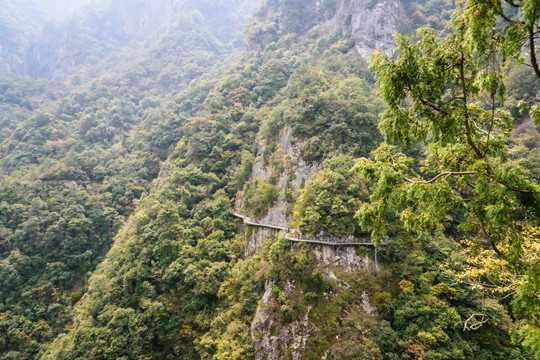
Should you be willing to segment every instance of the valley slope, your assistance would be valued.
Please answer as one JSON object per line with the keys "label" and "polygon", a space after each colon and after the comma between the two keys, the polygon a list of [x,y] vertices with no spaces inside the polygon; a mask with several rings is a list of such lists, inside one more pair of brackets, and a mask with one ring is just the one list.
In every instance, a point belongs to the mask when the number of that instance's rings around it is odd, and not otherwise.
{"label": "valley slope", "polygon": [[[365,59],[376,48],[392,54],[394,31],[408,33],[427,23],[441,31],[452,4],[442,1],[263,1],[248,20],[254,1],[142,1],[134,8],[128,0],[103,1],[99,12],[45,31],[30,51],[44,60],[27,70],[40,81],[9,74],[1,76],[0,134],[0,275],[4,291],[0,295],[0,359],[505,359],[534,359],[534,355],[510,338],[516,320],[509,301],[488,298],[465,273],[469,270],[460,227],[462,209],[452,212],[438,229],[413,234],[398,220],[386,226],[387,236],[373,248],[290,243],[291,232],[309,238],[368,238],[372,229],[360,226],[358,210],[373,200],[376,181],[368,176],[377,172],[357,165],[377,160],[371,153],[385,140],[378,120],[388,107],[377,92],[376,80]],[[534,179],[538,178],[538,132],[529,131],[508,141],[514,145],[506,166],[520,168]],[[517,122],[531,123],[517,104],[534,102],[535,82],[516,70],[514,79],[528,79],[518,86],[509,83],[510,108]],[[404,150],[418,170],[426,147],[417,143]],[[250,217],[252,226],[231,214],[231,208]],[[388,188],[403,181],[401,176],[386,176]],[[263,227],[268,223],[289,229],[281,232]],[[472,319],[482,316],[478,327],[466,329]]]}

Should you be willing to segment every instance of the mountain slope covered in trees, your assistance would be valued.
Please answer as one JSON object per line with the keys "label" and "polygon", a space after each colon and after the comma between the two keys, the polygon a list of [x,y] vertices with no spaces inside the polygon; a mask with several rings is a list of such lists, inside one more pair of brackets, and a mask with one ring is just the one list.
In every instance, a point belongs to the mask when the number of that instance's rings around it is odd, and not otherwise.
{"label": "mountain slope covered in trees", "polygon": [[[108,251],[120,226],[133,211],[136,201],[150,188],[150,183],[159,173],[161,161],[181,137],[179,123],[198,111],[202,99],[198,94],[212,87],[215,80],[201,76],[212,72],[239,44],[233,42],[240,37],[242,28],[242,2],[229,2],[210,8],[204,3],[176,2],[175,11],[170,13],[163,25],[166,31],[135,39],[136,44],[109,43],[110,56],[102,56],[100,62],[84,61],[76,72],[62,80],[34,80],[7,73],[0,78],[1,87],[0,214],[0,271],[2,275],[0,350],[3,358],[35,358],[45,345],[69,324],[71,308],[85,292],[87,277]],[[59,27],[58,39],[66,38],[62,46],[73,51],[90,50],[80,38],[81,34],[106,44],[111,40],[98,32],[101,23],[114,21],[130,5],[129,1],[101,2],[99,16],[91,12],[86,14],[86,19],[98,18],[97,23],[78,24],[73,20],[67,28]],[[238,22],[225,26],[215,25],[216,10],[230,19],[237,17]],[[144,20],[144,12],[125,15],[136,23]],[[85,25],[94,26],[95,33],[87,33]],[[147,2],[145,10],[152,9],[152,2]],[[213,26],[208,25],[211,17]]]}
{"label": "mountain slope covered in trees", "polygon": [[[501,42],[480,49],[479,27],[490,25],[476,21],[474,8],[458,8],[452,18],[448,2],[264,1],[244,29],[248,49],[231,57],[216,69],[242,42],[239,32],[250,2],[194,1],[159,3],[155,9],[146,0],[120,17],[130,2],[115,0],[107,12],[85,18],[92,31],[78,31],[74,21],[65,26],[66,36],[47,47],[54,50],[72,46],[68,52],[76,61],[67,67],[54,61],[40,75],[70,73],[62,80],[36,80],[7,75],[2,78],[0,173],[0,270],[4,290],[0,295],[0,359],[38,358],[52,359],[535,359],[538,355],[537,320],[538,298],[538,229],[539,135],[533,123],[539,80],[523,66],[482,68],[484,49],[502,49]],[[406,34],[427,23],[436,30],[420,30],[417,39],[398,37],[400,50],[393,59],[379,52],[369,64],[358,54],[363,28],[354,25],[358,14],[384,14],[389,3],[400,6],[405,15],[394,22]],[[244,224],[230,213],[232,207],[263,223],[277,222],[310,238],[372,237],[378,249],[289,243],[289,231],[280,234]],[[130,27],[130,18],[154,13],[163,27],[148,34],[144,24]],[[95,47],[80,48],[82,36],[90,36]],[[470,3],[485,12],[482,0]],[[163,15],[162,6],[179,13]],[[505,46],[516,40],[510,30]]]}
{"label": "mountain slope covered in trees", "polygon": [[[117,244],[91,280],[89,290],[77,310],[73,329],[54,343],[51,358],[81,358],[87,354],[97,358],[179,357],[228,359],[288,357],[315,358],[436,358],[441,359],[492,358],[515,359],[532,357],[512,344],[508,332],[513,324],[506,307],[494,299],[486,299],[463,274],[466,270],[466,261],[452,237],[453,229],[445,233],[441,230],[415,238],[409,237],[398,223],[392,231],[376,275],[368,268],[353,269],[352,273],[321,262],[307,245],[291,250],[284,239],[270,238],[252,257],[245,257],[245,240],[229,210],[233,198],[242,198],[244,210],[261,217],[274,207],[282,190],[296,208],[295,219],[303,231],[361,236],[362,228],[350,225],[360,204],[367,201],[369,184],[350,176],[355,157],[367,155],[378,143],[377,116],[383,106],[373,94],[374,82],[364,62],[351,50],[353,45],[330,28],[318,27],[293,31],[263,16],[248,29],[252,50],[237,58],[204,101],[205,110],[185,122],[185,137],[174,150],[169,178],[160,179],[152,193],[141,201],[136,215],[116,240]],[[285,174],[292,182],[295,175],[279,155],[283,151],[280,139],[289,128],[305,161],[321,165],[312,178],[298,191],[280,187],[278,179]],[[265,333],[282,334],[285,329],[292,329],[280,344],[264,344]],[[251,177],[260,162],[269,174],[268,180]],[[467,330],[475,314],[482,314],[482,327]],[[365,311],[365,293],[377,310],[376,314]],[[306,341],[299,348],[292,345],[298,335]],[[291,5],[302,13],[304,3]],[[304,339],[302,325],[311,330]],[[256,322],[259,316],[266,316],[264,323]]]}

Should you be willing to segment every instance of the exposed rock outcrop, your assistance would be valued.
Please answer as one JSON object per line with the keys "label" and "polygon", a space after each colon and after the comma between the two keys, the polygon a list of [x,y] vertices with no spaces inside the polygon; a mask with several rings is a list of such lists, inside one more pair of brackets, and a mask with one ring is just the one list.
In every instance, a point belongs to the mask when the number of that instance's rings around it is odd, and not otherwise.
{"label": "exposed rock outcrop", "polygon": [[354,41],[354,47],[362,57],[366,58],[376,50],[380,50],[390,55],[395,48],[394,35],[398,30],[398,25],[403,12],[403,8],[400,0],[302,0],[293,2],[285,0],[273,0],[258,15],[267,20],[272,19],[276,22],[278,30],[282,33],[293,33],[302,34],[315,25],[323,26],[327,25],[341,30],[343,36]]}
{"label": "exposed rock outcrop", "polygon": [[[251,334],[257,360],[269,359],[274,360],[285,358],[302,359],[305,352],[310,350],[305,348],[311,336],[324,330],[317,327],[310,317],[311,309],[310,305],[300,320],[295,320],[289,323],[285,323],[278,321],[274,312],[276,301],[272,293],[272,288],[276,285],[272,282],[266,282],[265,291],[251,325]],[[358,255],[357,249],[350,247],[339,248],[327,246],[315,246],[313,250],[324,270],[325,281],[334,283],[343,288],[349,290],[351,286],[343,280],[332,270],[338,267],[349,275],[359,271],[373,272],[377,269],[376,265],[370,257]],[[361,301],[358,308],[368,316],[377,316],[377,309],[371,305],[370,295],[361,289],[354,289],[361,292]],[[283,287],[289,296],[296,289],[294,284],[287,282]],[[324,293],[327,299],[335,295],[331,293]]]}
{"label": "exposed rock outcrop", "polygon": [[279,231],[274,229],[261,227],[257,227],[251,226],[245,225],[247,229],[245,233],[246,237],[248,240],[246,248],[246,256],[251,256],[256,253],[258,249],[262,246],[264,240],[277,234]]}
{"label": "exposed rock outcrop", "polygon": [[[267,281],[259,307],[252,321],[251,334],[255,350],[255,359],[260,360],[266,359],[275,360],[283,358],[302,359],[309,339],[320,330],[310,319],[310,306],[301,319],[286,323],[280,322],[274,313],[276,301],[273,297],[272,290],[275,284]],[[277,186],[280,192],[276,203],[259,222],[285,226],[292,221],[291,214],[287,212],[288,204],[284,194],[288,182],[294,191],[300,190],[304,183],[320,168],[319,164],[308,164],[300,157],[300,150],[305,144],[293,138],[291,129],[286,127],[281,132],[277,142],[276,153],[283,162],[292,164],[290,169],[283,172],[279,178]],[[324,271],[325,281],[336,283],[340,286],[348,287],[347,283],[340,280],[334,271],[335,267],[339,267],[344,273],[351,274],[357,271],[377,271],[378,266],[372,258],[364,255],[360,255],[356,247],[316,245],[312,246],[313,252]],[[248,241],[246,255],[252,255],[257,251],[265,239],[276,234],[277,230],[257,226],[245,225],[245,234]],[[268,181],[271,175],[269,169],[265,167],[262,158],[265,148],[265,143],[259,143],[257,158],[252,171],[252,178]],[[362,300],[359,306],[369,317],[377,314],[376,310],[370,303],[370,295],[362,290]],[[287,282],[284,287],[285,291],[291,295],[294,290],[294,284]],[[242,208],[242,198],[237,201],[237,207]]]}
{"label": "exposed rock outcrop", "polygon": [[[335,1],[304,1],[294,2],[282,0],[276,0],[269,3],[265,13],[259,14],[267,19],[276,16],[276,23],[280,32],[284,33],[291,32],[300,33],[316,25],[324,25],[340,29],[342,34],[354,41],[355,50],[365,59],[375,50],[380,50],[390,55],[395,48],[393,35],[397,30],[401,7],[400,0],[371,1],[367,0]],[[306,345],[314,335],[323,330],[317,327],[316,320],[310,319],[311,307],[298,319],[287,323],[280,322],[276,316],[276,301],[271,289],[276,285],[269,281],[251,325],[251,333],[257,359],[266,359],[275,360],[284,358],[301,359],[307,352]],[[360,272],[372,273],[378,271],[376,257],[364,255],[355,247],[341,247],[321,245],[311,245],[312,250],[322,268],[325,281],[336,284],[344,290],[355,292],[358,296],[355,306],[368,317],[377,315],[377,309],[372,305],[369,292],[364,289],[352,289],[346,278]],[[308,164],[300,157],[300,151],[305,143],[293,138],[290,128],[285,128],[281,133],[273,156],[277,156],[285,164],[293,164],[280,174],[276,186],[280,192],[277,200],[260,222],[286,226],[292,221],[290,207],[285,196],[287,184],[294,191],[300,190],[303,184],[320,168],[319,164]],[[275,234],[275,230],[249,226],[246,231],[248,255],[255,253],[265,239]],[[271,179],[270,169],[264,166],[263,156],[266,144],[259,143],[257,158],[253,167],[252,178],[267,181]],[[289,283],[282,287],[290,296],[293,291],[294,285]],[[295,17],[302,5],[303,19]],[[329,300],[336,295],[330,292],[323,295]],[[237,207],[242,208],[242,199],[238,199]]]}
{"label": "exposed rock outcrop", "polygon": [[359,255],[356,247],[346,246],[340,247],[324,245],[320,245],[313,247],[313,251],[318,259],[320,264],[337,266],[341,268],[347,273],[351,273],[355,271],[366,269],[371,271],[377,269],[378,265],[371,257]]}
{"label": "exposed rock outcrop", "polygon": [[[306,143],[293,138],[291,129],[287,127],[281,132],[278,142],[277,153],[283,162],[292,163],[291,168],[284,171],[279,178],[277,185],[279,192],[278,198],[276,202],[269,210],[267,214],[261,219],[261,223],[273,224],[286,227],[292,221],[292,217],[287,208],[289,205],[285,198],[285,192],[288,181],[293,191],[298,191],[301,187],[320,167],[317,163],[309,164],[304,161],[300,155],[300,150]],[[270,229],[258,228],[253,230],[248,238],[248,253],[252,254],[258,249],[264,239],[268,236],[274,235],[277,232]],[[257,158],[258,159],[254,164],[252,174],[252,178],[268,181],[270,177],[268,169],[264,166],[262,158],[266,145],[263,143],[259,143]],[[242,199],[238,200],[237,207],[242,208]]]}
{"label": "exposed rock outcrop", "polygon": [[395,48],[394,35],[398,30],[398,22],[401,12],[401,5],[399,0],[386,0],[377,2],[368,0],[352,0],[348,2],[341,2],[337,9],[336,13],[330,21],[341,29],[343,35],[354,40],[355,44],[355,48],[362,57],[366,58],[376,50],[380,50],[390,55]]}
{"label": "exposed rock outcrop", "polygon": [[8,48],[0,43],[0,73],[7,72],[11,72],[19,74],[23,74],[27,73],[27,67],[26,62],[24,58],[24,49],[20,47],[16,50],[9,51]]}
{"label": "exposed rock outcrop", "polygon": [[261,301],[260,308],[257,312],[252,323],[251,332],[253,343],[256,350],[255,360],[277,360],[283,358],[284,353],[290,353],[292,359],[297,360],[302,359],[302,355],[309,337],[317,328],[309,321],[310,306],[301,320],[297,320],[285,325],[275,321],[272,313],[267,310],[272,300],[271,292],[273,284],[268,282],[265,287],[265,292]]}

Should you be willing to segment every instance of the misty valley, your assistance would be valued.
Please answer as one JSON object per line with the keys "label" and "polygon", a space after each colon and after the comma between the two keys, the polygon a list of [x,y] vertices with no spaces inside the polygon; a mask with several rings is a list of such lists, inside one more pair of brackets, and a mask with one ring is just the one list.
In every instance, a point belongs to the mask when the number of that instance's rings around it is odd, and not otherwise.
{"label": "misty valley", "polygon": [[193,0],[0,0],[0,360],[117,360],[257,360],[299,359],[354,360],[540,360],[540,3],[536,0]]}

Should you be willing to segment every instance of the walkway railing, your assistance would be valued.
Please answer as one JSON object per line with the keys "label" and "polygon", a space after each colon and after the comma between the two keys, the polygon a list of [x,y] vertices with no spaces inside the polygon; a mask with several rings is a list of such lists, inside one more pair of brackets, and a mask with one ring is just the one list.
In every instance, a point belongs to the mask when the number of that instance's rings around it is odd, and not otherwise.
{"label": "walkway railing", "polygon": [[277,225],[268,223],[264,223],[258,220],[254,219],[251,218],[246,215],[240,213],[233,209],[232,208],[231,213],[231,214],[236,217],[241,218],[244,222],[245,223],[249,225],[268,228],[287,231],[289,228],[285,226]]}
{"label": "walkway railing", "polygon": [[[297,234],[296,235],[287,233],[286,239],[293,242],[340,246],[375,246],[375,243],[368,238],[363,238],[359,239],[352,236],[344,237],[314,236],[308,236]],[[241,218],[245,224],[289,232],[291,229],[285,226],[261,222],[261,221],[251,218],[244,214],[242,214],[235,209],[231,209],[231,214],[236,217]]]}

